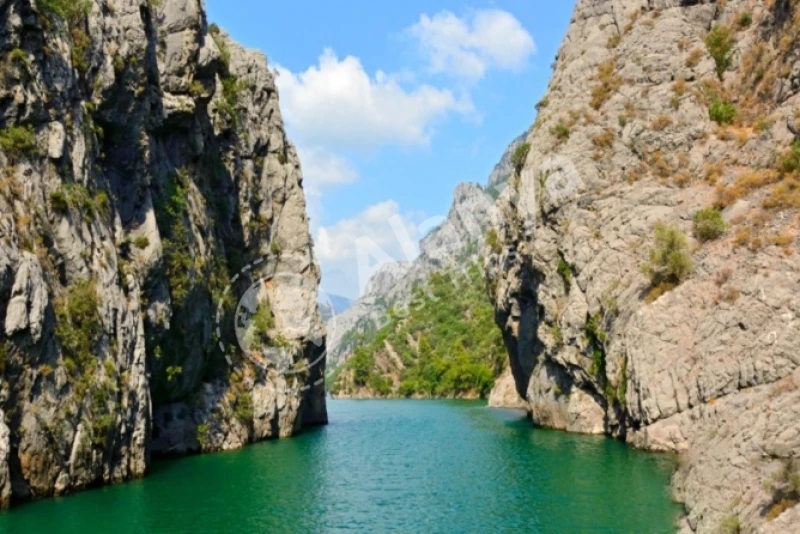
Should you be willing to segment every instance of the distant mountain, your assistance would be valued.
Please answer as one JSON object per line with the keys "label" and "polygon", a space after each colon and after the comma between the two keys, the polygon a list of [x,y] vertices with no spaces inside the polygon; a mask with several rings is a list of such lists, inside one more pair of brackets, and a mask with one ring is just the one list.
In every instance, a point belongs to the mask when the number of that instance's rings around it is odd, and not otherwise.
{"label": "distant mountain", "polygon": [[346,297],[339,295],[327,294],[329,295],[320,295],[319,306],[320,311],[323,321],[327,322],[336,315],[343,314],[353,306],[354,301]]}
{"label": "distant mountain", "polygon": [[[418,300],[415,288],[441,274],[465,273],[481,263],[481,255],[490,221],[494,216],[494,194],[513,172],[510,160],[514,150],[524,141],[524,136],[515,139],[505,152],[489,179],[492,189],[473,183],[461,183],[455,188],[452,205],[447,217],[440,225],[421,240],[419,257],[412,262],[398,262],[385,265],[370,279],[365,292],[347,311],[327,321],[328,337],[328,362],[333,369],[348,360],[357,348],[372,351],[375,338],[386,334],[378,332],[391,323],[395,325],[386,329],[398,333],[397,320],[386,313],[398,303],[411,303]],[[440,311],[445,315],[458,311],[468,316],[483,317],[482,299],[475,297],[484,292],[482,277],[467,276],[469,291],[451,294],[443,287],[439,288],[453,300],[452,309],[445,307]],[[376,372],[384,383],[394,371],[394,390],[402,378],[397,372],[404,365],[390,365]],[[490,339],[476,323],[471,329],[482,342]],[[409,348],[416,343],[409,338],[407,347],[405,338],[392,346]],[[487,358],[499,352],[487,349],[481,358]],[[494,362],[485,362],[483,369],[495,370]],[[472,393],[484,393],[485,387],[471,387]],[[467,339],[468,345],[478,346],[475,340]],[[411,337],[417,337],[420,333],[414,329]],[[443,336],[433,333],[432,341]],[[424,316],[415,317],[424,323]],[[468,358],[471,365],[479,363]],[[409,367],[404,376],[411,372]]]}
{"label": "distant mountain", "polygon": [[328,295],[331,303],[336,314],[344,313],[347,310],[353,306],[353,300],[343,296],[337,295]]}

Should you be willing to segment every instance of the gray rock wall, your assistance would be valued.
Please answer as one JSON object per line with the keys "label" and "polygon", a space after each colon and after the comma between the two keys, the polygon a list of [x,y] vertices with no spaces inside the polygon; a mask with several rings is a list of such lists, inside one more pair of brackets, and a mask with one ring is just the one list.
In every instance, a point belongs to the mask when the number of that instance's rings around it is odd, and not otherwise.
{"label": "gray rock wall", "polygon": [[311,248],[299,160],[284,131],[274,79],[262,53],[242,49],[221,30],[209,27],[202,0],[92,0],[81,10],[78,3],[63,2],[58,12],[28,0],[0,2],[0,126],[0,166],[6,170],[0,186],[0,486],[0,505],[143,476],[151,455],[232,449],[260,439],[291,435],[304,425],[326,422],[322,362],[308,370],[283,376],[275,369],[257,367],[240,354],[233,333],[233,314],[239,297],[255,280],[261,280],[260,294],[269,301],[275,325],[269,334],[291,350],[296,368],[317,360],[324,350],[324,331],[315,302],[320,273]]}
{"label": "gray rock wall", "polygon": [[[687,505],[680,531],[702,533],[768,531],[791,523],[791,519],[766,520],[780,511],[773,475],[800,453],[800,421],[797,417],[799,372],[796,346],[800,343],[800,272],[798,199],[785,195],[796,188],[796,176],[781,169],[781,161],[796,139],[800,59],[798,2],[579,0],[536,123],[527,138],[532,147],[521,180],[500,197],[496,227],[503,249],[487,261],[487,276],[499,326],[503,329],[515,381],[535,424],[578,432],[610,434],[644,449],[681,453],[680,468],[674,479],[675,496]],[[692,238],[689,249],[694,265],[689,279],[659,297],[639,268],[648,258],[656,223],[672,224],[691,237],[694,213],[709,206],[721,207],[729,228],[721,238],[705,243]],[[734,42],[721,78],[705,40],[716,25],[725,26]],[[711,121],[714,95],[734,106],[738,114],[729,126]]]}

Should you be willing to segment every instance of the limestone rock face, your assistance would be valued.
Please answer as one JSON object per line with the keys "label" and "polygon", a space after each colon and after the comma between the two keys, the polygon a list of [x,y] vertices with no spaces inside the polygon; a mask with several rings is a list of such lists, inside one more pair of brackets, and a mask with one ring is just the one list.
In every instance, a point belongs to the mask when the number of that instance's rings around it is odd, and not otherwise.
{"label": "limestone rock face", "polygon": [[[152,455],[233,449],[258,440],[292,435],[304,425],[327,422],[323,384],[325,337],[317,306],[318,267],[311,248],[299,160],[284,131],[274,79],[263,53],[242,49],[225,32],[207,23],[203,0],[93,0],[64,19],[41,2],[4,1],[0,21],[4,45],[0,84],[0,165],[6,170],[0,189],[0,505],[143,476]],[[238,349],[233,323],[238,300],[252,285],[269,308],[272,339],[290,356],[289,371],[275,364],[256,365]]]}
{"label": "limestone rock face", "polygon": [[527,409],[527,404],[524,399],[520,396],[516,389],[513,375],[508,367],[496,380],[488,398],[488,407],[500,408]]}
{"label": "limestone rock face", "polygon": [[[674,479],[675,496],[687,506],[680,528],[684,532],[714,533],[738,523],[744,531],[790,532],[775,525],[795,525],[797,508],[779,514],[780,490],[770,489],[770,479],[792,458],[800,456],[797,347],[800,342],[800,268],[797,169],[790,150],[797,137],[800,6],[794,1],[683,2],[667,0],[579,0],[535,124],[526,138],[531,148],[520,180],[501,195],[494,224],[502,249],[488,258],[486,269],[498,324],[503,331],[517,392],[524,397],[534,424],[578,432],[610,434],[644,449],[676,452],[686,457]],[[648,261],[657,222],[672,225],[688,236],[693,268],[678,287],[654,289],[640,267]],[[709,206],[721,210],[727,230],[707,243],[693,232],[693,215]]]}

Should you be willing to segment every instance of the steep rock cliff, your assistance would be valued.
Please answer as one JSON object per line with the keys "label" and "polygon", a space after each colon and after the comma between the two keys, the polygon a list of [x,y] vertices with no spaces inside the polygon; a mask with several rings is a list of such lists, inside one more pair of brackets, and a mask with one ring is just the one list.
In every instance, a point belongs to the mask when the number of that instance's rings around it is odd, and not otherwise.
{"label": "steep rock cliff", "polygon": [[[0,505],[143,476],[151,455],[236,448],[253,441],[292,434],[303,425],[326,422],[323,387],[324,360],[312,366],[324,352],[324,333],[316,303],[319,272],[312,252],[299,161],[284,132],[273,76],[262,53],[242,49],[218,28],[208,25],[202,0],[89,0],[3,0],[0,4],[1,59],[0,100],[0,164],[6,171],[0,186],[0,442]],[[270,328],[263,336],[290,356],[293,373],[242,356],[234,334],[234,313],[239,298],[252,285],[260,303],[268,303]]]}
{"label": "steep rock cliff", "polygon": [[578,432],[610,434],[644,449],[682,453],[681,466],[674,478],[676,494],[688,511],[679,528],[686,532],[782,532],[797,519],[800,442],[800,373],[796,348],[800,342],[800,255],[798,251],[800,146],[797,139],[800,102],[800,8],[797,1],[579,0],[534,126],[527,139],[531,147],[521,178],[499,198],[496,226],[500,244],[487,262],[487,283],[505,339],[516,384],[536,425]]}

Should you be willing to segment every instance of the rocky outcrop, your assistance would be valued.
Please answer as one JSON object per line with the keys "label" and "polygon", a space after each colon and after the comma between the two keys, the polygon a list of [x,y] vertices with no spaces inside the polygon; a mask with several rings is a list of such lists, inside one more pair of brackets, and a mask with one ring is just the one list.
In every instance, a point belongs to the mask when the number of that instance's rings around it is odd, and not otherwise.
{"label": "rocky outcrop", "polygon": [[[503,331],[516,386],[535,424],[577,432],[606,433],[645,449],[680,453],[683,461],[674,481],[675,494],[687,507],[679,529],[684,532],[789,532],[776,526],[793,524],[798,496],[775,478],[800,453],[796,346],[800,343],[800,255],[798,248],[799,215],[796,111],[800,105],[800,21],[797,2],[579,0],[538,117],[527,139],[532,147],[519,180],[499,197],[496,229],[500,244],[487,262],[487,276],[499,326]],[[678,276],[643,275],[642,265],[652,260],[658,222],[692,238],[687,247],[673,243],[670,257],[688,268]],[[706,235],[692,223],[699,209],[719,210],[725,222],[721,235]]]}
{"label": "rocky outcrop", "polygon": [[[312,252],[299,161],[284,131],[273,76],[262,53],[243,49],[206,20],[203,0],[96,0],[85,2],[12,0],[0,4],[2,51],[0,90],[0,165],[7,170],[0,184],[0,319],[0,505],[143,476],[152,455],[237,448],[260,439],[291,435],[303,425],[326,422],[323,385],[324,332],[316,304],[319,271]],[[245,357],[237,345],[237,301],[250,287],[269,310],[269,329],[261,336],[290,356],[290,370]]]}
{"label": "rocky outcrop", "polygon": [[512,161],[512,157],[517,148],[525,142],[528,134],[524,133],[512,141],[494,168],[487,181],[487,189],[500,188],[513,174],[515,169]]}
{"label": "rocky outcrop", "polygon": [[527,404],[517,391],[514,378],[508,366],[496,380],[488,398],[488,406],[494,408],[527,409]]}

